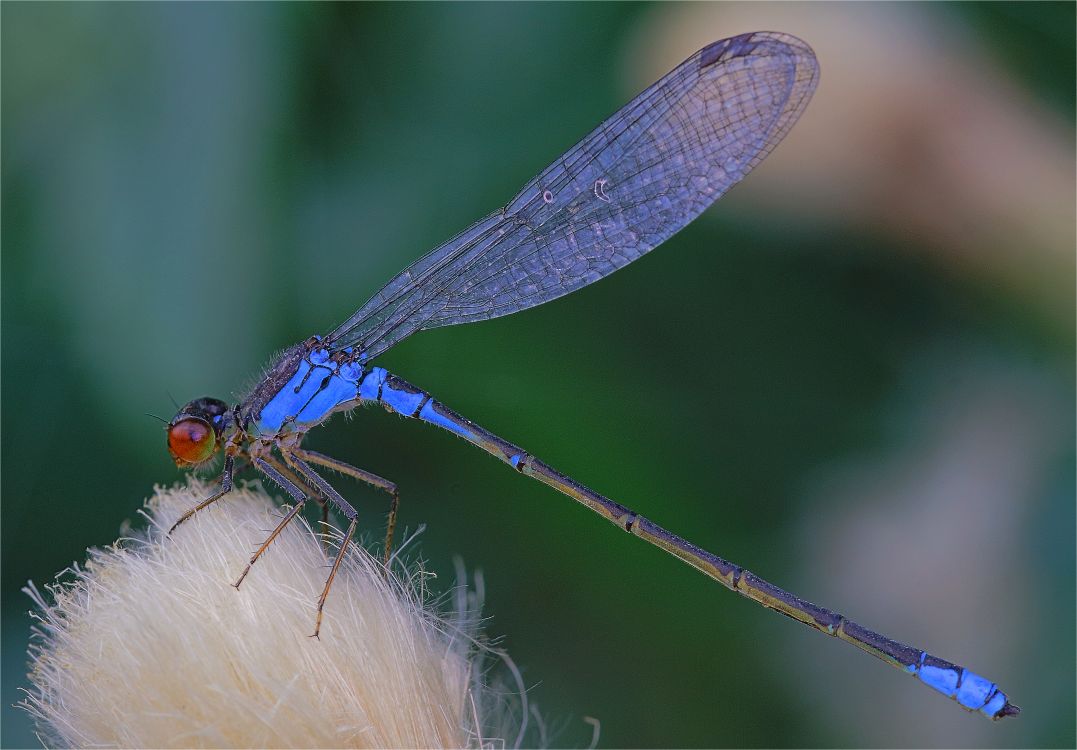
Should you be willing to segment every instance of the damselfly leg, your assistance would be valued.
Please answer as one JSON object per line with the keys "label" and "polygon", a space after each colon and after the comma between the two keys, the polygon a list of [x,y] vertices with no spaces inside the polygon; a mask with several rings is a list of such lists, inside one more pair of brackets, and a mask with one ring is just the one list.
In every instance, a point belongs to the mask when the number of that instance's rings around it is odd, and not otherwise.
{"label": "damselfly leg", "polygon": [[387,520],[386,533],[384,545],[383,562],[388,565],[391,558],[392,545],[399,503],[399,492],[396,484],[377,475],[320,453],[298,449],[293,449],[290,454],[309,463],[320,465],[356,479],[388,493],[391,499]]}
{"label": "damselfly leg", "polygon": [[311,637],[318,638],[323,615],[324,604],[347,547],[357,528],[357,512],[334,488],[299,457],[282,450],[282,455],[286,463],[297,471],[315,487],[328,499],[336,505],[349,521],[348,527],[344,534],[321,595],[318,600],[315,630]]}
{"label": "damselfly leg", "polygon": [[[392,543],[399,503],[399,495],[396,484],[374,474],[316,452],[295,449],[281,451],[282,462],[272,455],[252,458],[251,463],[255,468],[290,495],[295,502],[263,543],[258,547],[233,585],[238,589],[254,565],[289,523],[298,515],[309,500],[315,500],[322,508],[322,528],[328,530],[328,504],[333,503],[347,519],[349,523],[333,561],[326,582],[318,599],[315,630],[311,637],[319,636],[325,602],[350,541],[354,536],[357,526],[357,511],[325,480],[312,469],[308,462],[335,470],[389,493],[391,500],[386,533],[384,559],[387,565],[391,556]],[[218,490],[211,496],[183,514],[169,530],[168,536],[184,521],[230,492],[233,486],[234,458],[228,455]],[[322,539],[328,552],[327,533]]]}
{"label": "damselfly leg", "polygon": [[183,514],[172,526],[165,536],[170,536],[180,524],[192,517],[197,512],[207,507],[218,500],[232,490],[233,482],[234,459],[231,455],[225,457],[225,463],[218,490],[211,496]]}
{"label": "damselfly leg", "polygon": [[[318,535],[321,539],[323,551],[328,558],[330,548],[329,537],[329,504],[327,500],[318,494],[311,496],[319,506],[321,512],[320,531]],[[270,454],[262,458],[296,486],[307,486],[307,489],[312,489],[305,482],[274,456]]]}
{"label": "damselfly leg", "polygon": [[291,495],[296,502],[294,506],[290,509],[269,536],[260,546],[253,555],[233,586],[238,589],[254,564],[287,525],[299,513],[310,498],[299,485],[289,479],[266,461],[260,458],[253,459],[254,465],[275,483]]}

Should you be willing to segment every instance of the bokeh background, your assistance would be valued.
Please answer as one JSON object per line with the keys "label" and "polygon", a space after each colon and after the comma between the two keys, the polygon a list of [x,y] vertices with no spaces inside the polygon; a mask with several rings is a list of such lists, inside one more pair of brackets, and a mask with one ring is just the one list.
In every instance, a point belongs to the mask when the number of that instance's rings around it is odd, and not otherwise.
{"label": "bokeh background", "polygon": [[[178,481],[153,414],[171,417],[171,397],[238,396],[275,349],[334,326],[403,266],[494,207],[648,83],[708,41],[755,29],[783,30],[807,39],[821,59],[821,86],[798,127],[744,184],[664,246],[604,282],[516,317],[418,334],[383,357],[382,364],[588,485],[798,594],[996,679],[1025,710],[1019,719],[990,725],[864,654],[764,611],[445,433],[372,410],[326,426],[310,445],[398,481],[405,527],[426,526],[417,548],[448,590],[454,554],[485,573],[489,626],[521,666],[555,745],[588,745],[587,715],[601,720],[601,746],[1072,746],[1075,739],[1074,262],[1074,4],[534,5],[2,4],[3,206],[2,745],[36,745],[29,721],[12,706],[24,682],[29,600],[18,591],[28,578],[40,583],[115,537],[154,485]],[[385,499],[363,487],[346,486],[377,534]]]}

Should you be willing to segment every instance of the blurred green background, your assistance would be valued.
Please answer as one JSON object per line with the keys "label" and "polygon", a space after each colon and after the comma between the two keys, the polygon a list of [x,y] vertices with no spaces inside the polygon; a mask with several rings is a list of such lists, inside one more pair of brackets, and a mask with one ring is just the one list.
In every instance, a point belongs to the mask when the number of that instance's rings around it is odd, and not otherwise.
{"label": "blurred green background", "polygon": [[[403,266],[496,206],[650,81],[708,41],[763,27],[795,33],[816,47],[823,71],[819,93],[784,145],[725,200],[664,246],[601,283],[522,315],[415,335],[380,363],[598,491],[796,593],[997,680],[1026,713],[992,726],[863,654],[758,608],[445,433],[372,410],[330,423],[308,444],[399,482],[404,526],[428,525],[419,546],[443,591],[451,585],[453,555],[485,573],[489,633],[504,637],[559,745],[587,746],[596,716],[603,746],[1074,746],[1075,738],[1073,4],[847,5],[632,5],[2,4],[3,190],[2,484],[3,746],[36,746],[29,720],[13,706],[24,683],[29,601],[21,592],[112,540],[156,484],[178,481],[153,414],[171,417],[171,398],[240,396],[275,349],[334,326]],[[382,517],[384,497],[348,485],[366,520]]]}

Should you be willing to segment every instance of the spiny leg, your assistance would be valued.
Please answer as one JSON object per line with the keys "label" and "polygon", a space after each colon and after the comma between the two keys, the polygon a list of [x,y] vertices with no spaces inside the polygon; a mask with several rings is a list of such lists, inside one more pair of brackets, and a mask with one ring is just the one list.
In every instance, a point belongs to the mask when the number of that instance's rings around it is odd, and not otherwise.
{"label": "spiny leg", "polygon": [[318,599],[315,629],[310,637],[319,638],[320,628],[323,616],[323,610],[330,588],[347,548],[348,544],[355,532],[357,525],[357,518],[352,518],[341,542],[340,547],[335,558],[321,594]]}
{"label": "spiny leg", "polygon": [[233,482],[234,460],[233,456],[227,456],[222,474],[218,491],[211,496],[183,514],[172,526],[165,537],[170,537],[171,535],[179,525],[190,518],[197,512],[207,507],[231,491]]}
{"label": "spiny leg", "polygon": [[348,544],[354,535],[357,525],[357,512],[333,487],[300,458],[293,453],[282,451],[285,462],[313,484],[328,499],[336,505],[349,521],[348,527],[344,534],[338,551],[333,563],[317,605],[316,623],[314,632],[311,637],[318,638],[323,615],[324,605],[333,581],[347,549]]}
{"label": "spiny leg", "polygon": [[399,492],[396,484],[377,475],[317,452],[295,449],[291,454],[303,460],[332,469],[371,485],[390,494],[391,500],[387,523],[384,547],[383,562],[388,566],[391,556],[393,538],[397,517],[399,502]]}
{"label": "spiny leg", "polygon": [[233,586],[238,589],[254,564],[286,526],[299,512],[309,498],[298,485],[292,482],[263,459],[257,457],[252,461],[256,467],[293,497],[297,502],[286,514],[264,543],[258,548]]}
{"label": "spiny leg", "polygon": [[330,545],[329,536],[329,503],[319,496],[314,499],[318,502],[321,512],[320,528],[321,530],[320,536],[324,553],[328,556]]}
{"label": "spiny leg", "polygon": [[[316,494],[312,496],[321,509],[321,531],[320,535],[323,551],[328,557],[329,551],[329,540],[328,501],[323,497]],[[303,486],[307,484],[288,467],[272,455],[265,455],[262,460],[268,463],[296,486]]]}

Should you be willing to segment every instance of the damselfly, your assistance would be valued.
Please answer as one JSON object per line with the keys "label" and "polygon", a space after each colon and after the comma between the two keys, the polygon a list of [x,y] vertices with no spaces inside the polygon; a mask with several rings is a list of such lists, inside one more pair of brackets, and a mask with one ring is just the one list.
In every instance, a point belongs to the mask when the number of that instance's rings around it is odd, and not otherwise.
{"label": "damselfly", "polygon": [[372,362],[415,331],[499,317],[538,305],[590,284],[640,257],[685,226],[754,168],[782,139],[803,112],[818,82],[818,63],[807,44],[784,33],[756,32],[718,41],[700,50],[630,102],[526,185],[513,200],[409,266],[327,336],[315,336],[284,351],[248,396],[233,406],[207,397],[186,404],[168,425],[168,446],[178,466],[202,465],[223,448],[224,466],[217,492],[180,517],[170,531],[230,491],[237,460],[245,460],[289,494],[296,503],[257,550],[235,584],[237,588],[271,542],[310,499],[335,506],[349,522],[318,601],[314,637],[319,634],[326,597],[357,523],[357,512],[313,467],[332,469],[385,491],[392,497],[384,544],[388,562],[399,499],[395,483],[301,446],[307,432],[336,413],[374,402],[397,414],[434,424],[485,450],[518,471],[563,492],[621,528],[669,552],[734,591],[824,633],[842,639],[908,673],[967,708],[995,719],[1019,713],[994,683],[966,669],[880,635],[833,612],[803,600],[698,547],[560,473],[521,448],[489,432]]}

